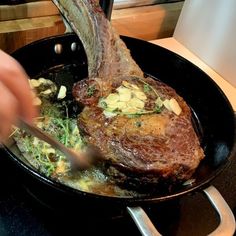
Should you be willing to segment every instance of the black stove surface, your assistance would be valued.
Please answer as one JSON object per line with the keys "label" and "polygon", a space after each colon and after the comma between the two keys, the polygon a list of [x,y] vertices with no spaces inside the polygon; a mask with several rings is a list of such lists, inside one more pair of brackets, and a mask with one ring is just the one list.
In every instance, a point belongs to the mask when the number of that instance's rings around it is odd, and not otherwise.
{"label": "black stove surface", "polygon": [[[73,215],[57,212],[42,204],[29,194],[29,190],[23,186],[21,179],[13,167],[9,163],[5,154],[1,151],[0,156],[0,184],[1,188],[0,193],[0,236],[48,236],[71,235],[140,235],[140,234],[128,213],[122,216],[104,220],[100,219],[90,221],[88,216],[84,222],[84,216],[77,212]],[[164,235],[196,236],[206,235],[215,229],[219,223],[219,219],[216,213],[208,201],[200,191],[193,194],[184,196],[179,199],[162,204],[158,204],[145,210],[159,231]],[[236,216],[236,154],[232,162],[212,183],[220,192]]]}

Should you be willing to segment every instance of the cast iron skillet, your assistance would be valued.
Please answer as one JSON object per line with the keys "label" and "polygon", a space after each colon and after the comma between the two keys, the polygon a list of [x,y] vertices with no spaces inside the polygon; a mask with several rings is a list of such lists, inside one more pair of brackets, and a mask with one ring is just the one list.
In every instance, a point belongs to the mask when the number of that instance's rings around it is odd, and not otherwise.
{"label": "cast iron skillet", "polygon": [[[235,223],[234,216],[224,200],[219,193],[210,183],[231,161],[234,143],[234,132],[235,128],[234,119],[234,113],[230,104],[226,97],[221,90],[212,79],[197,67],[185,59],[174,53],[166,49],[141,40],[126,37],[122,37],[130,50],[134,59],[137,62],[144,72],[164,82],[174,88],[178,94],[182,96],[192,109],[199,136],[206,155],[205,159],[201,163],[194,176],[196,181],[192,184],[187,186],[181,186],[169,193],[161,192],[154,195],[147,195],[144,197],[111,197],[88,193],[73,189],[64,185],[47,178],[39,173],[23,162],[13,146],[4,148],[6,152],[11,158],[23,171],[26,181],[36,195],[40,196],[56,206],[63,204],[67,208],[73,206],[78,205],[87,212],[97,212],[101,213],[113,211],[116,209],[123,209],[127,210],[134,220],[143,235],[160,235],[158,233],[140,206],[144,206],[179,197],[190,192],[203,190],[217,210],[221,217],[221,224],[213,234],[232,235],[235,229]],[[33,43],[23,47],[16,51],[13,55],[23,66],[31,78],[38,76],[52,68],[59,68],[64,66],[71,71],[72,77],[65,78],[58,76],[61,84],[65,84],[70,87],[74,82],[87,76],[87,71],[86,56],[82,45],[79,39],[73,34],[67,34],[48,38]]]}

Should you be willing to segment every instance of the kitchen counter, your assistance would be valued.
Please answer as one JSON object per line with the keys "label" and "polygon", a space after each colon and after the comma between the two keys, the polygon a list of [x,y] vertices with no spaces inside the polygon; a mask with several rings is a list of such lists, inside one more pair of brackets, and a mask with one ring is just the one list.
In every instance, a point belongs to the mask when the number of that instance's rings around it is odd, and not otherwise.
{"label": "kitchen counter", "polygon": [[235,112],[236,110],[236,88],[218,74],[205,63],[198,57],[195,55],[183,45],[176,40],[175,38],[171,37],[172,38],[167,38],[150,41],[150,42],[158,45],[168,49],[182,56],[197,66],[201,69],[213,79],[223,91],[229,100]]}

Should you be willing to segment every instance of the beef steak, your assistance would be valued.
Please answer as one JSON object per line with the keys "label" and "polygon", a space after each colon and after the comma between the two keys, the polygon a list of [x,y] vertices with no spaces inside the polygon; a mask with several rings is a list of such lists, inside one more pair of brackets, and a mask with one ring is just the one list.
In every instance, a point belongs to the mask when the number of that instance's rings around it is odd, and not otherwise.
{"label": "beef steak", "polygon": [[164,182],[181,182],[190,178],[203,158],[204,154],[191,122],[191,114],[190,109],[185,102],[173,89],[161,82],[144,76],[142,71],[132,58],[129,51],[104,15],[97,0],[52,0],[54,2],[82,42],[88,59],[88,78],[76,83],[73,89],[73,94],[76,100],[85,106],[78,118],[78,125],[86,141],[98,147],[104,157],[104,169],[116,182],[135,186],[153,184]]}

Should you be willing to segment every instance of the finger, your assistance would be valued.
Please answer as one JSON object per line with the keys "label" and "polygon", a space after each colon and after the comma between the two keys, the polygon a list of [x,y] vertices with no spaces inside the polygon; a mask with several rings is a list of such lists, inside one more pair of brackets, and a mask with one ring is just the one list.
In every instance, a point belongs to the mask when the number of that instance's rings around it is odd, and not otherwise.
{"label": "finger", "polygon": [[[30,122],[31,122],[33,118],[37,115],[37,111],[35,107],[33,105],[33,99],[30,87],[28,81],[28,77],[24,70],[18,62],[14,59],[8,56],[7,54],[3,53],[3,59],[5,58],[5,63],[0,63],[0,72],[1,70],[0,80],[12,93],[15,96],[19,103],[19,115],[23,118]],[[7,60],[8,63],[6,63]]]}
{"label": "finger", "polygon": [[1,143],[5,143],[6,139],[7,140],[11,133],[12,129],[12,123],[8,120],[7,119],[2,117],[1,120],[2,121],[4,125],[1,125],[0,130],[0,141]]}
{"label": "finger", "polygon": [[18,103],[16,99],[12,93],[5,87],[5,85],[0,82],[0,92],[2,99],[0,99],[0,122],[1,120],[0,127],[0,141],[2,142],[6,140],[10,133],[11,129],[13,123],[15,123],[17,114],[17,105]]}

